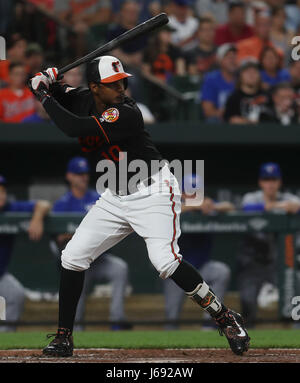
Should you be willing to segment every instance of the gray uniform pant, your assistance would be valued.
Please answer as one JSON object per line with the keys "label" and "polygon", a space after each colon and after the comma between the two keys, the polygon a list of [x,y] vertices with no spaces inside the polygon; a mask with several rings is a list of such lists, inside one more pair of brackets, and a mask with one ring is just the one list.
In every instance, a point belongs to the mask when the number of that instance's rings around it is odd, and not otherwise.
{"label": "gray uniform pant", "polygon": [[248,328],[252,328],[255,324],[257,313],[257,300],[259,292],[262,286],[266,282],[276,285],[276,275],[275,262],[268,265],[263,265],[254,261],[238,272],[237,278],[242,310],[242,314],[246,322]]}
{"label": "gray uniform pant", "polygon": [[[209,261],[202,266],[199,270],[202,277],[218,297],[222,302],[230,280],[231,273],[230,268],[225,264],[221,262],[217,261]],[[179,287],[176,284],[172,279],[169,278],[163,281],[164,285],[165,309],[166,319],[172,321],[178,321],[186,295],[184,291]],[[168,328],[175,327],[171,325]],[[205,316],[206,318],[209,316]]]}
{"label": "gray uniform pant", "polygon": [[[75,323],[83,320],[87,295],[93,283],[105,280],[112,284],[112,294],[110,306],[110,314],[109,318],[111,322],[123,321],[125,320],[124,307],[124,301],[125,291],[128,281],[128,267],[125,261],[120,258],[110,254],[104,254],[98,258],[85,273],[85,280],[83,289],[77,308],[75,319]],[[76,325],[74,330],[82,330],[82,326]]]}
{"label": "gray uniform pant", "polygon": [[[23,311],[25,298],[25,293],[24,288],[18,280],[12,275],[6,272],[0,279],[0,296],[4,297],[6,301],[6,321],[15,321],[19,320]],[[4,326],[0,325],[0,332],[13,331],[17,330],[15,326],[8,326],[10,325]],[[0,324],[5,323],[4,321]]]}

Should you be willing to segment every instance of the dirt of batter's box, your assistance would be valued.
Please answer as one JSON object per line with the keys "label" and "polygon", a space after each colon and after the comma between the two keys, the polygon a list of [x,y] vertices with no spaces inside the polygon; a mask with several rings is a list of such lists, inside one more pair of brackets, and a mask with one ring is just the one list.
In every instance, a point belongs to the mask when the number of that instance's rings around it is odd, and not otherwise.
{"label": "dirt of batter's box", "polygon": [[300,363],[300,349],[251,349],[242,356],[236,356],[228,349],[76,349],[72,358],[55,358],[43,356],[41,350],[0,350],[0,363],[91,363],[180,363]]}

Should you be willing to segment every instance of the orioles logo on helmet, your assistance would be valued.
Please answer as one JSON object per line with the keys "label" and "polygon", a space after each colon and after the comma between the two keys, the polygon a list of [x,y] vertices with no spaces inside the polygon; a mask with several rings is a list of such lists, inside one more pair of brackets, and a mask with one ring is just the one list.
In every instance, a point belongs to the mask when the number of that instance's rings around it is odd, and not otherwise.
{"label": "orioles logo on helmet", "polygon": [[103,112],[101,117],[102,117],[104,121],[111,123],[112,123],[118,120],[119,116],[119,110],[115,108],[110,108]]}
{"label": "orioles logo on helmet", "polygon": [[113,63],[112,61],[112,66],[114,71],[118,73],[120,72],[120,62],[118,61],[114,61]]}

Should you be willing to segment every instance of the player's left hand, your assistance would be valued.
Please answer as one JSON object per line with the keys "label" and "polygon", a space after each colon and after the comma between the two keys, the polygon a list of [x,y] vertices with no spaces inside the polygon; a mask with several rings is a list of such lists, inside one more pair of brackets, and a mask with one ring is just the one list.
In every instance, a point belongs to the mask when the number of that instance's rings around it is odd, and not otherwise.
{"label": "player's left hand", "polygon": [[44,230],[43,221],[38,219],[32,219],[29,226],[28,231],[28,233],[30,240],[37,241],[41,239]]}
{"label": "player's left hand", "polygon": [[44,98],[50,95],[49,91],[49,87],[50,83],[49,77],[46,72],[38,72],[34,77],[29,80],[28,84],[30,89],[39,101],[43,103]]}
{"label": "player's left hand", "polygon": [[38,72],[40,73],[36,73],[34,77],[29,80],[29,83],[31,88],[33,92],[37,92],[43,89],[49,89],[49,85],[51,84],[51,81],[47,73],[45,72]]}

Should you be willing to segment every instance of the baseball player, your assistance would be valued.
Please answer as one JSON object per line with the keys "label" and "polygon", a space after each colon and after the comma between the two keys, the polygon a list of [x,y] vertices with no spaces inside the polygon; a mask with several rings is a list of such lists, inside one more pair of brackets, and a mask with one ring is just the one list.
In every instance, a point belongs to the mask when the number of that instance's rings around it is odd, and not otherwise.
{"label": "baseball player", "polygon": [[[275,238],[274,233],[259,232],[257,233],[249,233],[243,238],[237,258],[237,278],[240,295],[242,311],[248,327],[254,327],[256,323],[257,307],[257,300],[260,289],[265,282],[269,282],[273,285],[277,285],[276,276],[276,255]],[[244,194],[242,201],[242,210],[246,212],[264,212],[298,214],[300,208],[300,198],[288,192],[281,192],[280,189],[282,185],[282,175],[280,167],[277,163],[269,162],[261,165],[258,178],[259,190]]]}
{"label": "baseball player", "polygon": [[[89,290],[93,282],[105,279],[112,284],[112,296],[110,308],[110,312],[111,330],[130,329],[130,324],[126,322],[124,312],[124,296],[128,280],[128,266],[124,260],[111,254],[106,253],[99,257],[86,272],[84,286],[77,308],[75,322],[82,322],[84,315],[86,298]],[[94,190],[88,189],[90,167],[88,161],[83,157],[74,157],[68,163],[67,168],[66,179],[70,188],[63,196],[54,203],[52,211],[57,214],[67,212],[72,212],[87,213],[89,210],[99,198],[99,194]],[[68,242],[73,236],[69,233],[61,233],[56,238],[56,250],[63,250]],[[80,325],[76,325],[75,329],[78,331],[84,328]]]}
{"label": "baseball player", "polygon": [[[243,323],[241,315],[225,307],[192,265],[185,261],[179,251],[177,240],[180,234],[179,220],[181,205],[181,191],[177,180],[169,168],[167,162],[158,170],[153,164],[163,160],[144,127],[142,116],[134,100],[124,96],[128,79],[131,75],[125,72],[119,59],[111,56],[101,56],[89,63],[87,67],[87,77],[88,89],[79,88],[73,89],[66,85],[62,86],[57,82],[57,68],[49,68],[44,73],[39,73],[30,80],[31,89],[59,129],[71,137],[78,137],[83,150],[92,153],[98,160],[106,159],[106,166],[114,165],[116,172],[122,180],[114,183],[108,178],[108,185],[101,197],[89,211],[62,253],[62,267],[59,294],[59,318],[58,329],[55,337],[43,351],[45,355],[58,356],[70,356],[73,352],[73,340],[72,333],[77,304],[83,287],[85,271],[96,258],[134,231],[145,240],[150,260],[162,279],[170,278],[215,319],[221,333],[225,335],[233,352],[240,355],[249,348],[249,337]],[[142,161],[148,165],[148,177],[135,181],[133,167],[129,165]],[[124,175],[124,159],[129,161]],[[123,179],[130,175],[128,182],[124,187]]]}
{"label": "baseball player", "polygon": [[[6,321],[18,321],[23,311],[25,296],[25,289],[17,279],[11,274],[7,270],[10,258],[12,254],[15,239],[15,235],[6,235],[2,234],[0,237],[0,296],[4,297],[6,301]],[[8,201],[6,185],[6,179],[0,175],[0,213],[11,212],[28,212],[33,213],[28,229],[29,238],[34,241],[38,240],[42,237],[43,231],[43,222],[44,218],[50,210],[51,206],[49,202],[40,200],[38,201]],[[0,326],[0,332],[9,331],[15,331],[16,327],[13,325],[8,325],[6,326]]]}

